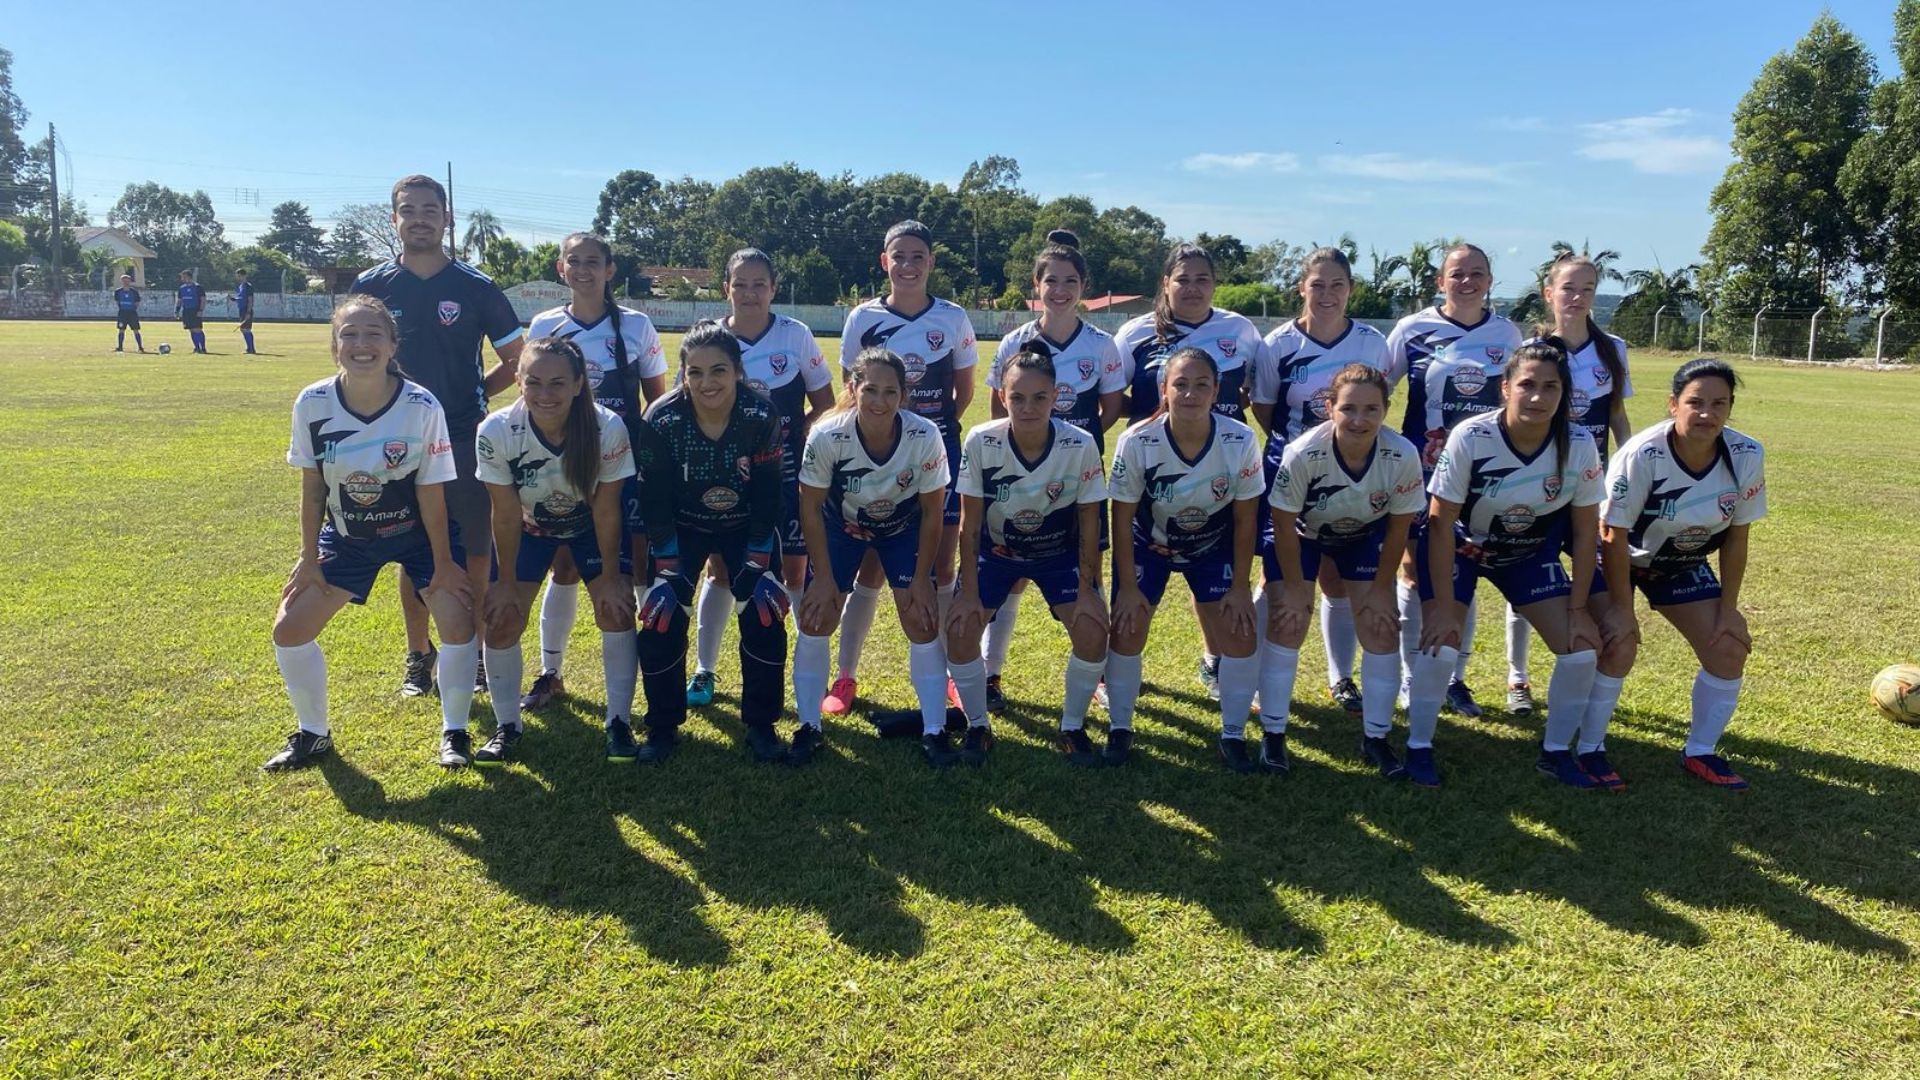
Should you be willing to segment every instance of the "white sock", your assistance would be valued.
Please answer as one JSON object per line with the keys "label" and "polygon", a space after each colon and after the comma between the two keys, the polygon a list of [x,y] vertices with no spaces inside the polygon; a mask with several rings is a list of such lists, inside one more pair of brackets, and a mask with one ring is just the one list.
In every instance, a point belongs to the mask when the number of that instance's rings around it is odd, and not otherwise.
{"label": "white sock", "polygon": [[1392,712],[1401,677],[1400,658],[1396,652],[1376,653],[1369,651],[1363,653],[1361,660],[1361,684],[1363,700],[1363,722],[1365,735],[1384,738],[1392,729]]}
{"label": "white sock", "polygon": [[982,649],[988,676],[997,676],[1002,673],[1013,636],[1018,612],[1023,592],[1014,592],[1009,594],[983,632]]}
{"label": "white sock", "polygon": [[1142,657],[1110,651],[1105,666],[1105,682],[1107,687],[1109,724],[1111,730],[1130,730],[1136,703],[1142,680]]}
{"label": "white sock", "polygon": [[286,685],[287,692],[301,730],[318,735],[330,735],[327,713],[328,698],[324,655],[316,640],[299,646],[275,646],[276,659]]}
{"label": "white sock", "polygon": [[1220,656],[1219,665],[1223,734],[1229,737],[1243,737],[1254,695],[1260,688],[1261,657],[1257,650],[1254,654],[1244,657]]}
{"label": "white sock", "polygon": [[1403,580],[1396,579],[1396,597],[1400,620],[1401,638],[1400,653],[1403,677],[1410,678],[1413,670],[1422,628],[1422,609],[1417,587]]}
{"label": "white sock", "polygon": [[1407,745],[1409,749],[1430,748],[1437,728],[1440,706],[1458,658],[1457,650],[1442,646],[1433,654],[1422,652],[1415,654],[1407,709],[1409,730]]}
{"label": "white sock", "polygon": [[565,585],[549,580],[543,595],[539,619],[539,635],[543,670],[560,670],[568,642],[576,620],[580,587],[577,583]]}
{"label": "white sock", "polygon": [[1509,603],[1506,607],[1506,638],[1509,667],[1509,686],[1530,684],[1529,659],[1531,640],[1531,626]]}
{"label": "white sock", "polygon": [[1597,655],[1591,648],[1557,656],[1548,689],[1549,700],[1543,747],[1547,751],[1569,750],[1584,720],[1596,671]]}
{"label": "white sock", "polygon": [[1458,657],[1451,677],[1452,681],[1464,682],[1477,630],[1477,596],[1469,601],[1464,612],[1461,635],[1461,644],[1458,650]]}
{"label": "white sock", "polygon": [[988,723],[985,663],[981,657],[973,661],[957,664],[949,662],[948,671],[959,694],[963,710],[967,715],[970,726],[984,726]]}
{"label": "white sock", "polygon": [[605,720],[617,718],[631,722],[638,672],[638,639],[636,630],[602,631],[603,669],[606,692]]}
{"label": "white sock", "polygon": [[1701,670],[1696,675],[1692,690],[1692,718],[1689,736],[1684,753],[1690,757],[1713,754],[1735,710],[1743,680],[1738,678],[1730,680],[1721,679]]}
{"label": "white sock", "polygon": [[923,734],[937,734],[944,730],[947,704],[946,700],[947,666],[943,645],[937,638],[929,643],[911,644],[909,652],[910,680],[919,702],[923,720]]}
{"label": "white sock", "polygon": [[696,655],[697,671],[710,673],[716,670],[726,625],[733,620],[733,596],[729,588],[716,586],[710,577],[703,577],[697,602]]}
{"label": "white sock", "polygon": [[844,601],[840,630],[838,664],[840,673],[850,675],[856,674],[867,637],[872,628],[881,590],[865,586],[856,582]]}
{"label": "white sock", "polygon": [[1264,639],[1261,646],[1260,693],[1262,728],[1270,732],[1283,732],[1287,730],[1292,692],[1296,681],[1299,658],[1297,649],[1283,646]]}
{"label": "white sock", "polygon": [[[456,645],[444,642],[440,646],[437,672],[443,716],[443,730],[466,730],[474,689],[475,676],[480,660],[480,643],[477,635],[467,642]],[[513,692],[518,693],[517,685]]]}
{"label": "white sock", "polygon": [[1346,598],[1333,598],[1322,594],[1320,605],[1321,628],[1328,664],[1328,682],[1329,688],[1352,676],[1354,663],[1359,646],[1350,600]]}
{"label": "white sock", "polygon": [[1624,678],[1596,673],[1579,731],[1578,752],[1584,754],[1604,749],[1605,737],[1624,685]]}
{"label": "white sock", "polygon": [[486,679],[496,725],[520,728],[522,724],[519,702],[520,685],[524,672],[524,662],[520,645],[516,644],[499,650],[488,646],[484,650]]}
{"label": "white sock", "polygon": [[792,680],[796,714],[800,723],[818,730],[822,725],[822,702],[828,686],[829,648],[828,637],[811,635],[796,631],[792,662]]}
{"label": "white sock", "polygon": [[1062,718],[1060,726],[1063,731],[1081,730],[1096,687],[1103,677],[1106,665],[1104,661],[1089,661],[1070,654],[1067,664],[1065,682],[1065,693]]}

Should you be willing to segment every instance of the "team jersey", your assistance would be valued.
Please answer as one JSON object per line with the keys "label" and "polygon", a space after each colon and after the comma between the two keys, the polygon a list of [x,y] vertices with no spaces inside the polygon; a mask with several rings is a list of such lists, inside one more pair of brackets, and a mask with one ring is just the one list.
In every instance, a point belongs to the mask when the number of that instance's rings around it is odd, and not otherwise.
{"label": "team jersey", "polygon": [[633,451],[640,481],[641,515],[655,549],[670,541],[680,528],[715,534],[745,531],[748,544],[757,546],[770,542],[782,508],[780,485],[780,419],[770,400],[744,387],[738,389],[728,426],[717,439],[709,438],[700,428],[692,399],[683,384],[667,392],[650,406],[635,433]]}
{"label": "team jersey", "polygon": [[981,498],[985,510],[981,527],[981,552],[1016,561],[1037,562],[1078,552],[1080,504],[1104,502],[1107,494],[1102,453],[1091,433],[1058,417],[1052,419],[1049,440],[1037,460],[1027,462],[1014,444],[1008,417],[981,425],[968,432],[963,448],[956,491],[961,495]]}
{"label": "team jersey", "polygon": [[1267,456],[1278,458],[1285,445],[1329,418],[1331,403],[1330,384],[1334,375],[1346,365],[1357,363],[1385,372],[1389,368],[1386,338],[1372,327],[1353,319],[1345,332],[1329,343],[1312,338],[1297,320],[1290,320],[1266,336],[1261,358],[1254,368],[1250,398],[1253,403],[1275,405]]}
{"label": "team jersey", "polygon": [[1613,344],[1621,365],[1621,376],[1618,387],[1593,338],[1569,356],[1572,379],[1570,413],[1574,423],[1586,429],[1595,441],[1603,463],[1607,462],[1611,436],[1610,420],[1615,400],[1633,397],[1633,388],[1627,370],[1627,345],[1622,339],[1607,335]]}
{"label": "team jersey", "polygon": [[497,350],[519,338],[523,331],[509,301],[489,277],[463,262],[451,261],[431,278],[421,278],[394,259],[365,271],[352,285],[349,292],[374,296],[387,304],[400,329],[398,359],[407,377],[428,388],[444,405],[452,437],[470,443],[477,426],[487,413],[481,342],[490,341]]}
{"label": "team jersey", "polygon": [[443,410],[432,394],[420,385],[402,379],[387,404],[370,416],[358,416],[343,402],[337,376],[308,385],[297,398],[292,411],[292,435],[286,460],[293,466],[319,469],[327,488],[327,518],[339,535],[358,540],[386,539],[410,533],[421,527],[416,487],[455,480],[455,467]]}
{"label": "team jersey", "polygon": [[1532,455],[1521,455],[1511,444],[1500,412],[1473,417],[1453,428],[1435,467],[1427,490],[1436,497],[1461,506],[1459,518],[1467,542],[1479,549],[1478,559],[1484,566],[1501,566],[1524,560],[1555,539],[1568,507],[1598,505],[1604,497],[1603,471],[1593,439],[1577,426],[1571,426],[1566,459],[1557,469],[1554,442],[1548,438]]}
{"label": "team jersey", "polygon": [[1165,359],[1180,347],[1193,346],[1210,353],[1219,369],[1219,388],[1214,411],[1237,420],[1244,420],[1241,392],[1249,366],[1258,366],[1264,343],[1252,321],[1236,313],[1214,307],[1206,320],[1195,325],[1174,319],[1171,340],[1162,341],[1157,338],[1153,314],[1139,316],[1122,325],[1114,338],[1120,358],[1122,380],[1129,389],[1129,416],[1134,420],[1144,419],[1159,407]]}
{"label": "team jersey", "polygon": [[1266,488],[1257,440],[1251,427],[1216,413],[1205,450],[1191,462],[1180,453],[1168,428],[1170,418],[1163,416],[1129,427],[1119,438],[1108,491],[1113,501],[1137,504],[1131,527],[1135,544],[1152,548],[1178,566],[1212,554],[1223,543],[1232,544],[1234,502],[1261,496]]}
{"label": "team jersey", "polygon": [[1054,360],[1056,384],[1055,415],[1093,434],[1096,446],[1104,452],[1104,431],[1101,425],[1100,402],[1104,394],[1125,390],[1127,383],[1121,371],[1121,361],[1112,336],[1082,319],[1071,338],[1063,344],[1044,337],[1037,320],[1020,325],[1001,340],[986,382],[994,390],[1003,388],[1006,365],[1029,341],[1039,340],[1047,346]]}
{"label": "team jersey", "polygon": [[251,283],[242,281],[235,285],[235,291],[230,298],[235,305],[237,315],[243,319],[252,312],[255,289]]}
{"label": "team jersey", "polygon": [[1601,515],[1604,525],[1628,530],[1632,566],[1665,573],[1684,570],[1697,565],[1724,543],[1728,526],[1749,524],[1766,516],[1766,487],[1761,444],[1731,428],[1723,428],[1720,447],[1708,469],[1701,475],[1692,474],[1672,452],[1673,421],[1668,418],[1624,441],[1608,467],[1608,496]]}
{"label": "team jersey", "polygon": [[199,284],[190,282],[177,287],[177,304],[182,314],[187,315],[199,313],[205,305],[205,288]]}
{"label": "team jersey", "polygon": [[800,484],[828,491],[824,509],[828,524],[863,537],[885,539],[918,527],[920,520],[919,495],[946,490],[950,477],[943,437],[932,421],[903,410],[897,414],[896,437],[891,452],[880,458],[874,457],[857,425],[857,410],[845,410],[819,421],[808,435],[799,475]]}
{"label": "team jersey", "polygon": [[136,312],[142,299],[140,293],[132,288],[120,288],[115,291],[114,296],[118,310],[124,314],[131,314]]}
{"label": "team jersey", "polygon": [[1416,513],[1426,506],[1418,450],[1402,436],[1382,428],[1377,432],[1373,452],[1366,466],[1358,473],[1351,472],[1337,450],[1335,425],[1321,422],[1285,445],[1269,498],[1272,508],[1296,514],[1296,534],[1328,546],[1346,545],[1362,538],[1383,516]]}
{"label": "team jersey", "polygon": [[[563,449],[548,443],[531,416],[523,399],[506,408],[492,413],[480,425],[476,440],[476,478],[485,483],[516,487],[521,502],[523,527],[528,534],[568,538],[593,531],[591,492],[579,492],[567,480],[564,471]],[[611,410],[595,405],[599,434],[597,483],[615,483],[636,473],[626,425]]]}
{"label": "team jersey", "polygon": [[807,438],[808,393],[830,386],[832,380],[823,355],[807,325],[787,316],[775,314],[768,328],[756,339],[739,338],[743,351],[742,363],[748,385],[771,398],[782,421],[782,477],[785,484],[796,483],[800,459]]}
{"label": "team jersey", "polygon": [[527,331],[528,340],[555,335],[572,341],[581,348],[587,367],[587,377],[597,403],[622,417],[638,417],[641,405],[641,379],[666,375],[667,368],[660,339],[648,315],[620,306],[620,340],[625,343],[628,368],[624,379],[619,377],[619,360],[610,312],[587,324],[575,319],[566,304],[540,312],[531,319]]}
{"label": "team jersey", "polygon": [[1504,317],[1487,311],[1472,327],[1454,321],[1434,306],[1401,319],[1388,337],[1389,380],[1408,379],[1409,386],[1402,434],[1422,449],[1424,463],[1431,467],[1444,445],[1447,434],[1463,419],[1501,407],[1500,386],[1508,360],[1522,340],[1518,330]]}
{"label": "team jersey", "polygon": [[957,449],[961,432],[954,404],[955,387],[961,371],[975,366],[978,360],[975,334],[966,311],[947,300],[930,297],[927,309],[912,317],[890,306],[884,299],[873,299],[850,310],[842,331],[840,364],[843,376],[861,350],[878,345],[887,347],[904,359],[907,377],[905,408],[935,423],[946,442]]}

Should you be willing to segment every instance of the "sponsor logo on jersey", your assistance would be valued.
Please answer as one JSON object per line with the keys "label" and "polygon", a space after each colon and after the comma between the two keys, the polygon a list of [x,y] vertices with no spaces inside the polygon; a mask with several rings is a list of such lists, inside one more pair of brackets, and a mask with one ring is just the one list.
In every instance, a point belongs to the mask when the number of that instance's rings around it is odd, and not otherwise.
{"label": "sponsor logo on jersey", "polygon": [[753,379],[746,382],[749,389],[761,394],[765,394],[769,392],[768,384],[763,381],[757,379]]}
{"label": "sponsor logo on jersey", "polygon": [[1077,393],[1072,385],[1064,382],[1056,384],[1056,397],[1053,407],[1053,411],[1060,414],[1066,414],[1072,411],[1077,400]]}
{"label": "sponsor logo on jersey", "polygon": [[1237,350],[1237,339],[1232,337],[1223,337],[1216,340],[1216,344],[1222,356],[1228,359],[1235,358]]}
{"label": "sponsor logo on jersey", "polygon": [[1629,478],[1623,475],[1614,480],[1611,489],[1611,496],[1615,499],[1623,499],[1628,495],[1631,486]]}
{"label": "sponsor logo on jersey", "polygon": [[936,330],[928,330],[925,335],[928,346],[930,350],[937,352],[941,349],[945,341],[944,332]]}
{"label": "sponsor logo on jersey", "polygon": [[701,502],[707,509],[721,513],[731,511],[739,505],[740,496],[734,489],[724,486],[715,486],[709,488],[701,497]]}
{"label": "sponsor logo on jersey", "polygon": [[1522,535],[1531,530],[1537,518],[1532,508],[1522,504],[1508,506],[1499,516],[1500,525],[1505,532],[1511,535]]}
{"label": "sponsor logo on jersey", "polygon": [[1045,493],[1049,503],[1055,501],[1064,493],[1065,485],[1063,481],[1050,481],[1045,486]]}
{"label": "sponsor logo on jersey", "polygon": [[1312,416],[1318,420],[1325,420],[1329,414],[1332,395],[1329,388],[1322,388],[1313,395],[1308,404]]}
{"label": "sponsor logo on jersey", "polygon": [[903,358],[909,386],[916,385],[922,380],[926,372],[927,364],[925,358],[916,353],[908,353]]}
{"label": "sponsor logo on jersey", "polygon": [[1374,491],[1369,494],[1369,507],[1375,513],[1383,512],[1387,508],[1390,498],[1389,494],[1383,491]]}
{"label": "sponsor logo on jersey", "polygon": [[1560,474],[1554,473],[1543,478],[1542,486],[1546,501],[1551,502],[1558,498],[1563,488],[1563,479]]}
{"label": "sponsor logo on jersey", "polygon": [[459,319],[461,312],[461,306],[458,302],[443,300],[438,303],[437,312],[439,321],[442,326],[451,326]]}
{"label": "sponsor logo on jersey", "polygon": [[382,448],[383,458],[389,469],[397,468],[404,463],[407,455],[407,443],[401,440],[389,440],[384,443]]}
{"label": "sponsor logo on jersey", "polygon": [[1116,458],[1113,464],[1111,478],[1116,484],[1127,475],[1128,470],[1124,458]]}
{"label": "sponsor logo on jersey", "polygon": [[1672,538],[1673,549],[1679,552],[1693,552],[1705,546],[1711,538],[1712,531],[1704,526],[1688,526]]}
{"label": "sponsor logo on jersey", "polygon": [[1230,489],[1230,478],[1224,475],[1220,475],[1213,478],[1210,484],[1210,489],[1214,498],[1218,500],[1226,498]]}
{"label": "sponsor logo on jersey", "polygon": [[1327,527],[1331,532],[1341,535],[1350,535],[1358,533],[1366,529],[1368,523],[1352,518],[1343,518],[1331,522]]}
{"label": "sponsor logo on jersey", "polygon": [[1195,532],[1205,527],[1209,521],[1210,515],[1203,509],[1196,507],[1190,507],[1180,511],[1172,520],[1172,524],[1179,529],[1186,532]]}
{"label": "sponsor logo on jersey", "polygon": [[351,501],[360,506],[371,506],[380,500],[384,484],[380,479],[365,471],[355,471],[342,481],[341,488]]}
{"label": "sponsor logo on jersey", "polygon": [[789,354],[782,352],[777,352],[770,355],[768,359],[769,368],[776,376],[785,374],[791,362]]}
{"label": "sponsor logo on jersey", "polygon": [[1592,400],[1589,394],[1576,388],[1571,394],[1569,410],[1573,417],[1584,417],[1591,410]]}
{"label": "sponsor logo on jersey", "polygon": [[1725,491],[1718,496],[1718,507],[1723,520],[1731,518],[1736,507],[1738,499],[1738,493],[1733,491]]}
{"label": "sponsor logo on jersey", "polygon": [[1039,530],[1045,523],[1045,515],[1037,510],[1029,508],[1019,511],[1007,520],[1018,531],[1030,533]]}
{"label": "sponsor logo on jersey", "polygon": [[581,504],[580,500],[566,492],[556,491],[551,493],[540,504],[541,509],[553,517],[564,518],[573,514]]}
{"label": "sponsor logo on jersey", "polygon": [[1487,385],[1487,374],[1478,368],[1463,368],[1453,373],[1449,382],[1456,393],[1466,397],[1477,397]]}
{"label": "sponsor logo on jersey", "polygon": [[881,498],[867,503],[862,512],[864,516],[877,520],[890,518],[896,510],[896,504],[893,500]]}

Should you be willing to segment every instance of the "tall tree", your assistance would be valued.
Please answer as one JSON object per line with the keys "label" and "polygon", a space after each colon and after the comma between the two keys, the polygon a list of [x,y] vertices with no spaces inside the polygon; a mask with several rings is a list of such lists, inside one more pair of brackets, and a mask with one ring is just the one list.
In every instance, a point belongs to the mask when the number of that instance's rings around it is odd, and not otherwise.
{"label": "tall tree", "polygon": [[110,223],[121,228],[159,254],[159,265],[164,268],[208,267],[231,248],[205,191],[186,194],[153,182],[129,184],[107,217]]}
{"label": "tall tree", "polygon": [[0,217],[16,217],[37,207],[44,211],[48,181],[44,152],[34,152],[25,132],[29,114],[12,85],[12,52],[0,47]]}
{"label": "tall tree", "polygon": [[335,211],[332,217],[336,242],[334,254],[337,262],[343,265],[350,265],[357,260],[340,259],[340,254],[346,247],[341,238],[343,231],[356,243],[351,250],[361,254],[364,258],[387,259],[397,258],[401,250],[401,241],[392,224],[392,212],[390,206],[376,203],[346,205]]}
{"label": "tall tree", "polygon": [[645,264],[670,266],[706,266],[713,237],[711,206],[716,192],[712,184],[686,177],[663,184],[652,174],[642,170],[624,170],[609,181],[601,193],[592,228]]}
{"label": "tall tree", "polygon": [[1849,151],[1839,185],[1860,235],[1864,276],[1857,298],[1868,303],[1887,301],[1911,311],[1920,309],[1920,0],[1901,0],[1894,13],[1894,48],[1901,74],[1880,84],[1874,92],[1868,129]]}
{"label": "tall tree", "polygon": [[462,247],[476,263],[484,261],[488,247],[504,235],[504,230],[496,216],[489,210],[479,209],[466,214],[467,226],[462,241]]}
{"label": "tall tree", "polygon": [[271,212],[270,228],[257,238],[258,246],[280,252],[302,267],[320,266],[326,259],[325,231],[314,224],[309,208],[299,201],[286,201],[275,206]]}

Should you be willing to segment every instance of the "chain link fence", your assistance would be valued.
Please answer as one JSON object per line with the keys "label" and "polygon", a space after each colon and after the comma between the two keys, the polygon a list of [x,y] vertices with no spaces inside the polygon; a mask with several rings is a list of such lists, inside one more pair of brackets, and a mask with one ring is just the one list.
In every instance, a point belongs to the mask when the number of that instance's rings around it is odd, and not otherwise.
{"label": "chain link fence", "polygon": [[1630,345],[1706,354],[1834,363],[1920,364],[1920,314],[1891,308],[1870,312],[1842,308],[1717,310],[1659,312],[1653,320],[1635,319],[1618,330]]}

